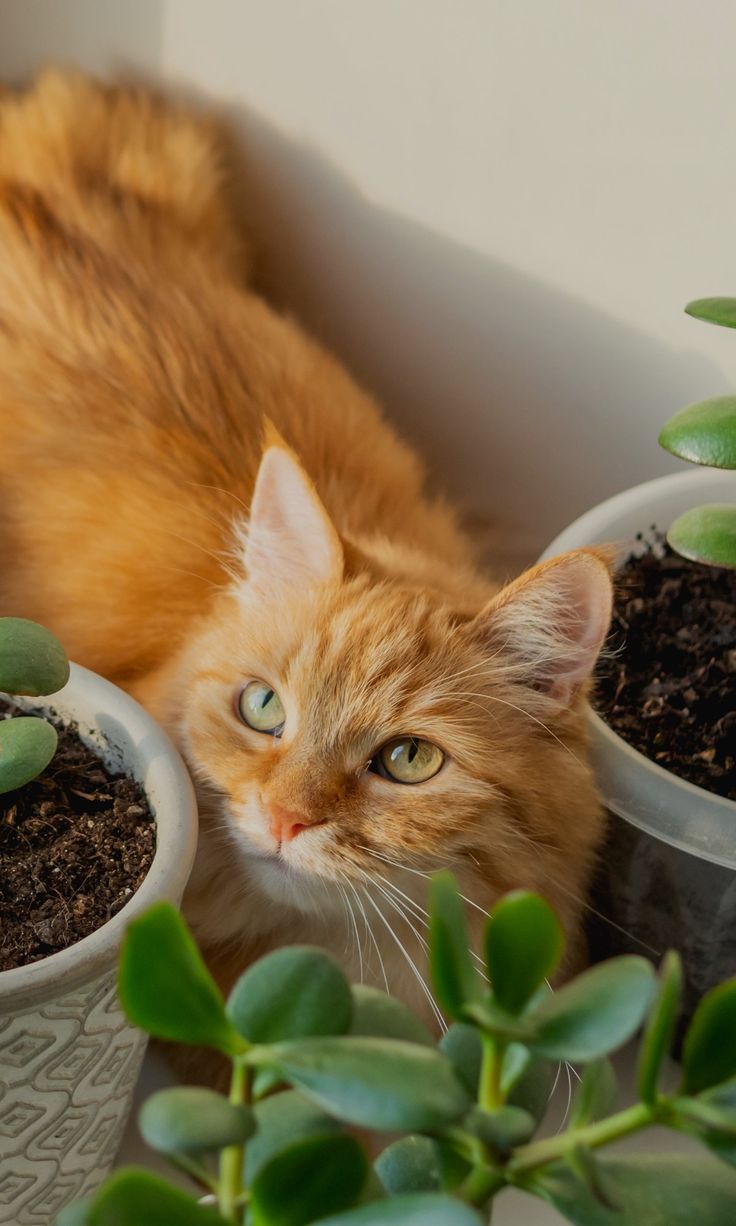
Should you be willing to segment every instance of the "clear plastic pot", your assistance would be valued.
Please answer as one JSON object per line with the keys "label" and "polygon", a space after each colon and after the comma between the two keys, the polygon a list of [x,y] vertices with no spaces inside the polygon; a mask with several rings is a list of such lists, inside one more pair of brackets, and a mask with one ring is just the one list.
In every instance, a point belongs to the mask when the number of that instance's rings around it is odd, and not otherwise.
{"label": "clear plastic pot", "polygon": [[[685,1016],[705,990],[736,973],[736,803],[684,781],[632,748],[590,710],[591,751],[600,789],[609,814],[609,829],[592,902],[602,916],[591,923],[591,944],[594,957],[623,952],[642,952],[654,957],[674,946],[683,956],[687,983]],[[736,501],[736,474],[700,469],[648,482],[609,499],[578,519],[551,543],[544,558],[588,544],[614,542],[620,545],[622,559],[634,545],[636,534],[655,526],[663,531],[679,513],[702,502]]]}

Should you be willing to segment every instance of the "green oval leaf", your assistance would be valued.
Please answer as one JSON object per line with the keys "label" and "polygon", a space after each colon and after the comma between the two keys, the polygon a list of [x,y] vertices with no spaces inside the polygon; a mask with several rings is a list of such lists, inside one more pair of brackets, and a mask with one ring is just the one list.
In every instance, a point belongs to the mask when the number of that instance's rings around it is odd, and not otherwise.
{"label": "green oval leaf", "polygon": [[77,1205],[57,1217],[57,1226],[150,1226],[228,1226],[215,1209],[199,1205],[196,1200],[144,1170],[129,1168],[115,1173],[83,1207],[84,1216],[80,1218]]}
{"label": "green oval leaf", "polygon": [[473,1099],[477,1098],[483,1054],[483,1049],[480,1034],[477,1028],[466,1023],[453,1023],[439,1041],[439,1049],[449,1060],[457,1076]]}
{"label": "green oval leaf", "polygon": [[617,1094],[617,1082],[613,1067],[608,1059],[604,1058],[592,1062],[585,1067],[572,1107],[569,1125],[570,1129],[578,1128],[601,1119],[608,1115],[615,1105]]}
{"label": "green oval leaf", "polygon": [[43,718],[31,716],[20,716],[0,720],[0,794],[20,788],[34,779],[49,765],[55,754],[58,741],[56,729]]}
{"label": "green oval leaf", "polygon": [[134,1024],[156,1037],[196,1045],[211,1047],[230,1055],[240,1054],[247,1046],[231,1025],[225,1013],[223,998],[202,959],[185,921],[169,902],[155,904],[128,926],[121,951],[118,982],[120,999],[127,1015]]}
{"label": "green oval leaf", "polygon": [[514,1014],[521,1012],[538,989],[557,967],[564,950],[564,933],[556,914],[543,898],[536,894],[519,890],[507,894],[493,909],[485,931],[485,958],[494,996],[502,1008]]}
{"label": "green oval leaf", "polygon": [[508,1104],[493,1111],[486,1111],[474,1106],[461,1122],[463,1128],[497,1150],[507,1151],[527,1141],[533,1134],[536,1128],[536,1121],[526,1110]]}
{"label": "green oval leaf", "polygon": [[510,1044],[504,1055],[501,1082],[502,1089],[508,1104],[523,1108],[539,1123],[544,1117],[560,1072],[560,1064],[540,1058],[533,1058],[526,1048],[519,1044]]}
{"label": "green oval leaf", "polygon": [[684,1041],[682,1056],[683,1078],[682,1091],[688,1094],[694,1094],[732,1078],[736,1073],[736,977],[714,988],[703,997],[694,1015]]}
{"label": "green oval leaf", "polygon": [[352,1016],[349,1033],[355,1035],[392,1038],[434,1047],[435,1043],[434,1038],[426,1027],[409,1009],[396,999],[377,989],[364,985],[352,985]]}
{"label": "green oval leaf", "polygon": [[641,1099],[650,1104],[656,1102],[661,1066],[671,1047],[682,993],[683,976],[681,960],[676,951],[672,950],[664,956],[659,975],[659,988],[644,1031],[638,1060],[638,1091]]}
{"label": "green oval leaf", "polygon": [[382,1185],[392,1197],[407,1193],[439,1191],[441,1184],[441,1161],[437,1143],[431,1138],[415,1135],[411,1135],[400,1139],[387,1147],[379,1156],[374,1165]]}
{"label": "green oval leaf", "polygon": [[285,1077],[326,1110],[351,1123],[378,1130],[425,1131],[435,1129],[460,1117],[468,1108],[468,1098],[449,1062],[437,1050],[396,1040],[349,1037],[305,1039],[297,1042],[280,1044],[253,1054],[255,1058],[276,1065]]}
{"label": "green oval leaf", "polygon": [[22,618],[4,617],[0,619],[0,690],[13,694],[21,694],[31,696],[48,696],[62,689],[69,679],[69,664],[65,651],[56,636],[39,624]]}
{"label": "green oval leaf", "polygon": [[263,1166],[279,1153],[294,1144],[310,1137],[335,1135],[343,1131],[340,1122],[326,1113],[298,1091],[288,1090],[265,1099],[253,1108],[257,1129],[247,1145],[245,1160],[245,1173],[246,1183],[249,1187]]}
{"label": "green oval leaf", "polygon": [[349,1027],[352,1010],[352,999],[349,985],[338,964],[323,950],[306,946],[291,946],[274,951],[257,961],[240,977],[229,996],[226,1012],[235,1029],[251,1043],[267,1044],[304,1036],[344,1034]]}
{"label": "green oval leaf", "polygon": [[479,1000],[483,997],[483,985],[473,963],[469,947],[469,938],[463,903],[458,892],[456,880],[452,873],[444,871],[433,874],[429,889],[430,925],[430,964],[432,979],[437,999],[444,1010],[456,1020],[463,1020],[465,1005]]}
{"label": "green oval leaf", "polygon": [[673,1154],[669,1155],[639,1155],[598,1158],[597,1164],[606,1181],[606,1187],[613,1189],[621,1208],[614,1212],[600,1203],[594,1192],[584,1185],[573,1170],[564,1164],[547,1167],[525,1181],[524,1187],[556,1207],[565,1218],[578,1226],[691,1226],[694,1221],[700,1226],[724,1226],[733,1220],[736,1212],[736,1175],[706,1155]]}
{"label": "green oval leaf", "polygon": [[736,396],[724,395],[690,405],[676,413],[665,425],[659,434],[659,442],[662,447],[680,458],[696,464],[725,469],[736,469]]}
{"label": "green oval leaf", "polygon": [[201,1087],[177,1087],[160,1091],[147,1100],[139,1114],[139,1127],[142,1137],[151,1148],[166,1154],[187,1154],[214,1151],[242,1144],[253,1132],[256,1126],[254,1114],[248,1107],[232,1104],[222,1095]]}
{"label": "green oval leaf", "polygon": [[463,1203],[448,1196],[428,1194],[417,1194],[397,1197],[386,1201],[378,1201],[347,1212],[319,1220],[314,1226],[483,1226],[482,1220],[476,1212]]}
{"label": "green oval leaf", "polygon": [[736,298],[720,296],[697,299],[689,302],[684,311],[694,318],[720,326],[736,328]]}
{"label": "green oval leaf", "polygon": [[709,504],[689,510],[677,518],[667,531],[667,541],[676,552],[690,560],[720,567],[736,568],[736,504]]}
{"label": "green oval leaf", "polygon": [[544,1000],[531,1016],[537,1031],[527,1045],[539,1054],[551,1059],[586,1062],[600,1058],[625,1043],[641,1024],[653,993],[654,973],[649,963],[638,956],[623,956],[591,968]]}
{"label": "green oval leaf", "polygon": [[304,1139],[273,1157],[258,1173],[251,1187],[250,1206],[253,1226],[306,1226],[325,1214],[336,1213],[353,1205],[360,1194],[368,1172],[368,1164],[358,1142],[350,1136],[337,1135]]}

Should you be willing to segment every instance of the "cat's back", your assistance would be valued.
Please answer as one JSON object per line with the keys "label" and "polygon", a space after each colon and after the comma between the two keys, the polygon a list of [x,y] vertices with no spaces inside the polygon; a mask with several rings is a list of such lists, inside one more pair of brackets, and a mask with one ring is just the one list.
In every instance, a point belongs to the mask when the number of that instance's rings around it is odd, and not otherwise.
{"label": "cat's back", "polygon": [[[262,445],[263,419],[268,416],[303,460],[338,527],[347,534],[373,532],[415,543],[426,536],[434,553],[461,556],[465,549],[449,514],[422,497],[422,466],[383,419],[375,405],[333,358],[248,288],[249,256],[231,213],[218,134],[209,123],[167,107],[143,91],[109,89],[78,75],[49,73],[28,94],[0,94],[0,412],[3,434],[0,462],[0,543],[6,563],[0,585],[2,610],[39,618],[58,630],[77,659],[119,677],[151,667],[210,593],[226,579],[226,555],[233,520],[246,514]],[[116,645],[114,667],[109,642],[129,642],[129,650]]]}

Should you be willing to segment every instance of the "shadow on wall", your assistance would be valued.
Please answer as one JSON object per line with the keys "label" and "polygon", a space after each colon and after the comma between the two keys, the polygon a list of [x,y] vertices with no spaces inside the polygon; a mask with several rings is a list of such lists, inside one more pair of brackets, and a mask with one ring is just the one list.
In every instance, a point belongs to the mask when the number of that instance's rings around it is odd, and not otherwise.
{"label": "shadow on wall", "polygon": [[[224,112],[237,142],[239,204],[257,245],[259,286],[269,298],[294,313],[335,352],[382,401],[391,417],[427,457],[437,478],[460,500],[500,561],[532,559],[562,526],[595,502],[631,484],[671,470],[675,465],[656,446],[657,425],[679,406],[723,387],[718,368],[699,354],[676,351],[575,298],[371,203],[323,156],[284,137],[254,113],[240,108]],[[508,528],[511,549],[498,548]]]}

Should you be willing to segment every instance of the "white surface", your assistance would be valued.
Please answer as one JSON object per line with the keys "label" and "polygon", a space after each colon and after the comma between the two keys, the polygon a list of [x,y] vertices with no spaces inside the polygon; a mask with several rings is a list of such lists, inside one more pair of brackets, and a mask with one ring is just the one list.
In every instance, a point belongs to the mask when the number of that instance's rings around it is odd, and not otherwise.
{"label": "white surface", "polygon": [[[589,714],[592,754],[598,784],[607,808],[646,832],[682,850],[731,869],[736,868],[736,851],[733,834],[736,817],[736,802],[707,791],[672,774],[631,747],[591,710]],[[607,542],[620,542],[622,557],[635,545],[636,533],[647,533],[653,524],[664,531],[677,515],[700,503],[736,502],[736,474],[689,466],[684,472],[644,483],[600,504],[567,528],[544,552],[546,557],[585,545]]]}
{"label": "white surface", "polygon": [[[503,1192],[496,1200],[493,1215],[493,1226],[554,1226],[565,1221],[555,1210],[537,1199],[512,1189]],[[695,1142],[681,1134],[655,1127],[646,1133],[624,1139],[615,1146],[617,1152],[633,1152],[646,1148],[647,1152],[694,1152],[699,1148]],[[138,1134],[133,1112],[118,1158],[118,1164],[142,1164],[191,1189],[186,1177],[172,1171],[165,1162],[146,1148]],[[167,1066],[156,1053],[148,1052],[137,1094],[138,1106],[156,1090],[175,1083]],[[620,1108],[636,1100],[633,1089],[636,1050],[633,1044],[617,1056],[615,1061],[621,1089]],[[549,1110],[549,1121],[544,1130],[545,1134],[554,1133],[563,1117],[568,1103],[569,1091],[567,1076],[562,1076]],[[675,1065],[669,1068],[670,1082],[677,1076]]]}
{"label": "white surface", "polygon": [[16,79],[52,56],[109,72],[128,67],[219,102],[237,126],[244,153],[244,200],[260,237],[269,284],[348,359],[478,516],[511,525],[530,556],[586,507],[621,488],[677,467],[656,445],[657,426],[683,403],[730,389],[736,369],[736,337],[685,318],[681,308],[690,297],[736,290],[732,78],[736,7],[728,0],[646,0],[372,0],[211,0],[3,0],[0,74]]}

